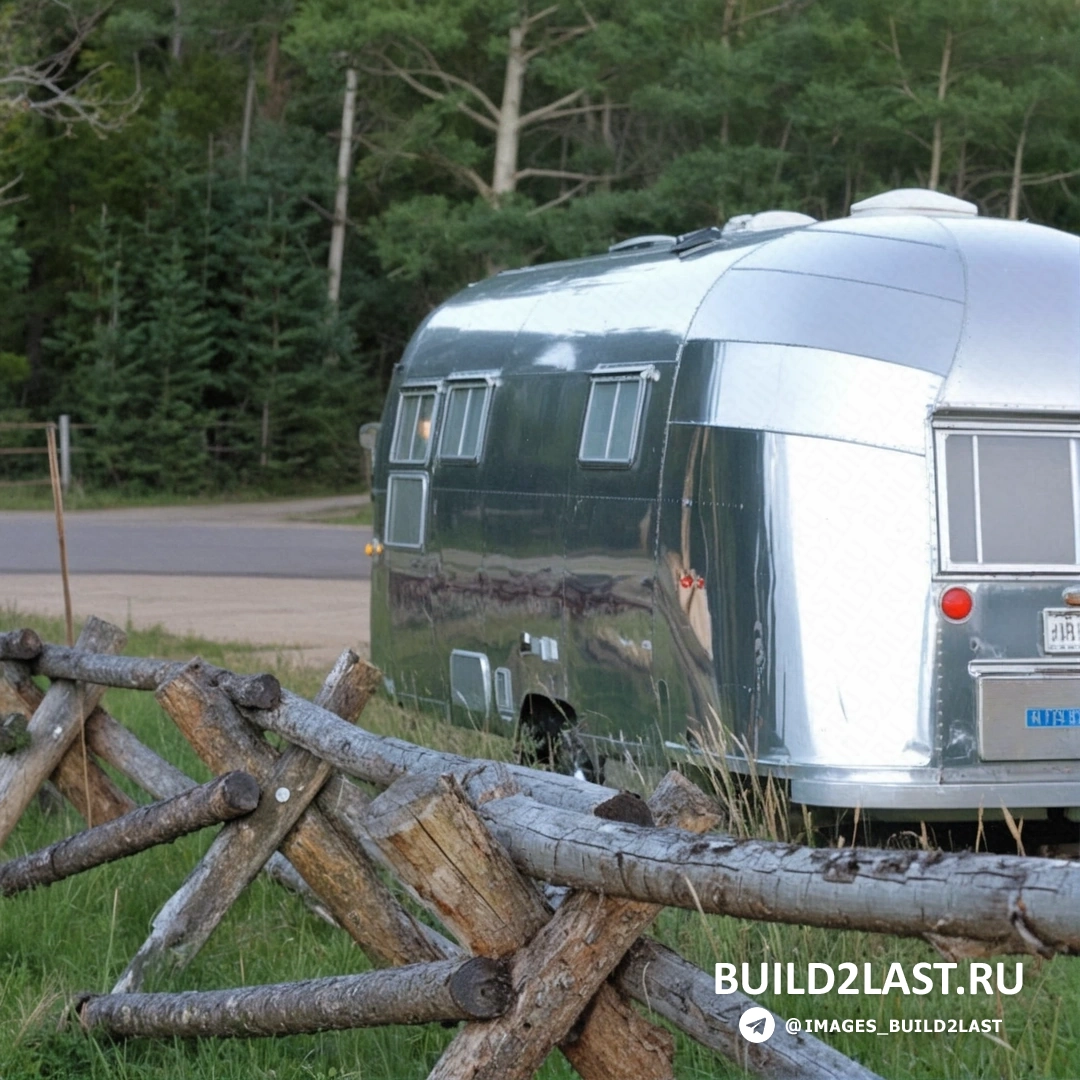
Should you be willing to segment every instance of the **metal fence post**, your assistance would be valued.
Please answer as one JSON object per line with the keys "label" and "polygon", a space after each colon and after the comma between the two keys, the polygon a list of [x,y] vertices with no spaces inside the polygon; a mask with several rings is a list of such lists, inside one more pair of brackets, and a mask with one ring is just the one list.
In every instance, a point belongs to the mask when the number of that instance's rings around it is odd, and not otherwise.
{"label": "metal fence post", "polygon": [[64,492],[68,492],[71,481],[71,466],[70,455],[71,451],[70,440],[70,416],[62,413],[59,418],[60,462],[61,485]]}

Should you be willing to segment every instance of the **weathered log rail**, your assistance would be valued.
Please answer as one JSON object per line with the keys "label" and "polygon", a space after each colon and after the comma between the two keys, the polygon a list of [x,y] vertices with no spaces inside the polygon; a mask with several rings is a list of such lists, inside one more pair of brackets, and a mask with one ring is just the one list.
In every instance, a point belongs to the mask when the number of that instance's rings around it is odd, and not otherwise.
{"label": "weathered log rail", "polygon": [[[54,679],[76,680],[108,687],[154,691],[180,671],[185,665],[178,662],[102,654],[81,649],[43,643],[31,629],[0,634],[0,660],[28,661],[31,672]],[[273,709],[280,701],[281,687],[275,676],[268,674],[243,676],[209,665],[203,665],[207,678],[226,693],[236,704],[261,709]]]}
{"label": "weathered log rail", "polygon": [[246,772],[230,772],[165,801],[138,808],[122,816],[29,854],[0,865],[0,895],[10,896],[27,889],[49,885],[102,864],[132,855],[204,828],[248,814],[258,805],[260,792],[257,782]]}
{"label": "weathered log rail", "polygon": [[217,991],[193,991],[171,994],[116,993],[83,997],[78,1003],[79,1019],[86,1030],[98,1029],[117,1037],[243,1037],[299,1034],[372,1026],[490,1019],[504,1014],[512,998],[507,964],[485,958],[471,958],[412,965],[353,975]]}
{"label": "weathered log rail", "polygon": [[[663,906],[755,919],[921,937],[958,955],[1080,953],[1080,866],[1042,859],[940,852],[810,848],[718,835],[712,803],[682,777],[672,773],[648,801],[554,773],[430,750],[355,726],[379,673],[346,650],[312,703],[282,689],[272,676],[240,676],[208,665],[118,656],[123,634],[92,619],[74,649],[46,644],[28,630],[0,634],[0,718],[9,716],[10,747],[0,743],[0,844],[7,838],[40,785],[50,779],[94,828],[0,867],[0,896],[54,881],[107,859],[129,855],[215,821],[227,822],[179,890],[160,907],[149,936],[108,995],[82,995],[75,1004],[83,1027],[121,1037],[262,1036],[392,1023],[465,1022],[430,1075],[437,1079],[526,1080],[556,1046],[585,1080],[673,1078],[673,1039],[650,1014],[761,1076],[867,1078],[874,1074],[807,1034],[776,1033],[768,1043],[749,1044],[738,1033],[738,1017],[754,1002],[742,995],[716,996],[711,975],[641,934]],[[346,930],[378,971],[291,984],[174,994],[140,992],[150,975],[158,982],[195,955],[254,876],[262,870],[299,893],[316,912]],[[99,705],[104,686],[151,691],[217,779],[201,787],[138,740]],[[456,940],[421,923],[402,903],[401,888],[430,911]],[[158,803],[138,808],[102,767],[115,769]],[[565,887],[560,903],[546,899],[540,883]],[[288,742],[281,751],[262,736],[269,730]],[[55,680],[43,694],[30,676]],[[373,800],[354,781],[382,789]]]}

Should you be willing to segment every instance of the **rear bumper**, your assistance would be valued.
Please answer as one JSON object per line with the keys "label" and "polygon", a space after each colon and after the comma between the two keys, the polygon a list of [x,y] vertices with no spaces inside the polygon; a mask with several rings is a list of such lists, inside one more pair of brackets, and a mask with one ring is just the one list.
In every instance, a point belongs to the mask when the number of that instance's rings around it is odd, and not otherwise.
{"label": "rear bumper", "polygon": [[[788,781],[791,801],[814,806],[902,812],[983,811],[1000,813],[1002,805],[1011,810],[1065,808],[1080,811],[1080,760],[997,762],[977,766],[944,768],[924,767],[902,768],[898,767],[832,766],[798,764],[783,759],[760,759],[752,766],[755,772]],[[668,742],[666,747],[670,758],[708,769],[707,752]],[[742,756],[728,755],[722,765],[732,772],[748,774],[752,765]]]}
{"label": "rear bumper", "polygon": [[958,810],[1000,811],[1003,806],[1014,812],[1027,809],[1080,808],[1080,768],[1080,764],[1065,775],[1055,769],[1040,777],[965,777],[976,770],[912,770],[899,774],[894,770],[854,770],[845,776],[790,776],[790,790],[792,802],[829,807],[859,807],[868,810],[936,812]]}

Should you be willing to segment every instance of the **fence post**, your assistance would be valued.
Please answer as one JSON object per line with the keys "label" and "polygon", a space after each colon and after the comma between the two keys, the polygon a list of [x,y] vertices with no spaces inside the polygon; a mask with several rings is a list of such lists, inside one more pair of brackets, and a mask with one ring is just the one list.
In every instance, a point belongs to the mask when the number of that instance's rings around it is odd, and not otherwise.
{"label": "fence post", "polygon": [[66,493],[70,490],[71,476],[71,461],[70,456],[71,452],[70,437],[70,414],[61,414],[59,418],[60,464],[62,490]]}

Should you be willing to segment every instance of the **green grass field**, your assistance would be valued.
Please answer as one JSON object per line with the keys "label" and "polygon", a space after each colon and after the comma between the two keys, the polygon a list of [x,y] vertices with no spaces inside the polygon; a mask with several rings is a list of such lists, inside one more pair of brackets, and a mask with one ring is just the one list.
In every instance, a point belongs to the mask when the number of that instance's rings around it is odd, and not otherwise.
{"label": "green grass field", "polygon": [[[425,1076],[454,1032],[440,1027],[383,1029],[271,1040],[112,1041],[87,1037],[69,1023],[65,1004],[76,991],[107,991],[142,942],[156,910],[182,882],[212,838],[209,831],[36,891],[0,901],[0,1080],[44,1077],[104,1080],[228,1080],[350,1077],[366,1080],[414,1080]],[[876,1020],[880,1030],[892,1019],[1002,1018],[1000,1041],[982,1034],[930,1035],[827,1034],[820,1037],[887,1078],[1077,1078],[1080,1070],[1080,959],[1024,957],[1024,991],[1013,997],[871,996],[761,997],[779,1016]],[[254,882],[188,969],[173,973],[152,989],[208,989],[363,971],[367,962],[346,935],[317,919],[294,897],[262,878]],[[921,942],[759,923],[666,910],[653,929],[661,939],[710,971],[715,962],[793,961],[803,971],[807,961],[873,963],[879,979],[890,962],[933,962],[941,958]],[[474,755],[506,757],[507,741],[452,728],[375,701],[361,720],[371,730]],[[173,763],[201,780],[209,775],[148,693],[109,691],[105,707]],[[128,653],[186,658],[198,654],[214,663],[243,671],[255,670],[251,650],[154,632],[131,632]],[[0,853],[0,860],[36,849],[81,827],[70,809],[46,814],[35,802]],[[679,1037],[676,1071],[680,1080],[743,1076],[743,1071]],[[0,612],[0,629],[31,624],[50,640],[62,640],[59,622]],[[321,682],[322,672],[293,668],[275,672],[290,688],[310,696]],[[539,1074],[546,1080],[575,1075],[557,1053]]]}

